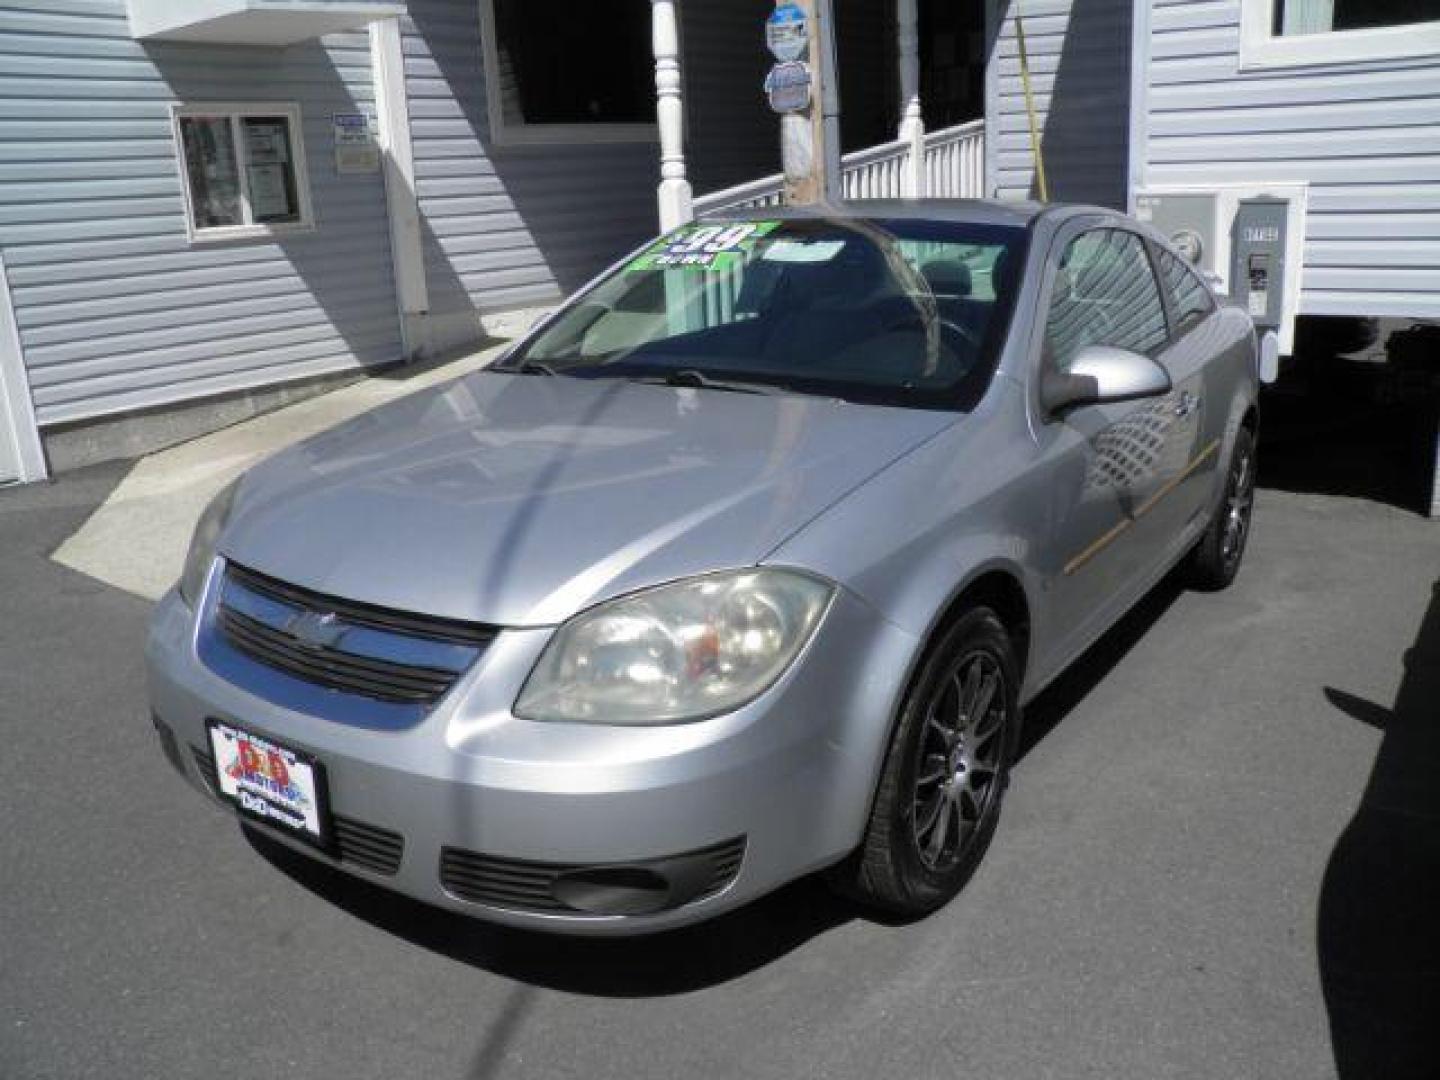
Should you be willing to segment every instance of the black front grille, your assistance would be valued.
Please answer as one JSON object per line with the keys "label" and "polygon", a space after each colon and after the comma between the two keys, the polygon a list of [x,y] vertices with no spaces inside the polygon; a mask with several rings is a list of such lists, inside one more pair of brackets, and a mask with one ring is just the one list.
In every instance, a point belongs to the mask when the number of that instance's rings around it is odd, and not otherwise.
{"label": "black front grille", "polygon": [[[484,905],[531,912],[571,912],[575,910],[555,896],[554,885],[565,875],[584,873],[598,868],[590,864],[536,862],[488,855],[446,846],[441,852],[440,876],[443,887],[459,899]],[[628,865],[651,869],[663,876],[669,865],[703,860],[705,871],[704,885],[675,904],[692,902],[718,893],[733,881],[739,871],[745,850],[745,839],[741,837],[702,849],[665,859],[643,861]],[[603,864],[607,868],[623,864]]]}
{"label": "black front grille", "polygon": [[296,608],[333,613],[349,624],[367,626],[408,636],[483,648],[493,640],[495,630],[488,626],[435,616],[399,611],[337,597],[302,588],[259,573],[233,562],[226,565],[226,577],[255,592],[263,594]]}
{"label": "black front grille", "polygon": [[[230,647],[254,661],[324,689],[357,695],[387,704],[426,708],[443,698],[496,634],[493,628],[444,618],[401,612],[318,593],[279,581],[233,563],[228,565],[214,624]],[[317,619],[333,628],[334,640],[328,644],[305,639],[296,627],[307,619]],[[368,648],[345,648],[344,640],[366,637]]]}
{"label": "black front grille", "polygon": [[[380,874],[393,875],[398,871],[403,856],[404,840],[400,833],[336,814],[332,814],[332,823],[340,861],[358,866]],[[198,772],[213,795],[220,796],[215,774],[215,761],[212,753],[192,747],[192,753]]]}
{"label": "black front grille", "polygon": [[298,644],[292,635],[222,606],[218,614],[218,625],[233,646],[253,659],[294,676],[330,689],[353,693],[383,701],[431,705],[445,695],[459,676],[457,672],[402,664],[358,656],[335,648],[314,648]]}

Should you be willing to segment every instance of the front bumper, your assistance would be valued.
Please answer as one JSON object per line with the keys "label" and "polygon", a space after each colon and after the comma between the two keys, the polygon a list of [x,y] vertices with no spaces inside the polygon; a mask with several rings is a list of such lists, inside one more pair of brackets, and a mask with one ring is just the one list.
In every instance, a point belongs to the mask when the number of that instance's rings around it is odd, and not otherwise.
{"label": "front bumper", "polygon": [[[197,657],[197,617],[174,591],[160,602],[146,651],[152,707],[176,767],[195,787],[215,798],[207,758],[206,720],[217,718],[317,756],[326,766],[330,805],[342,842],[338,859],[281,836],[294,849],[426,903],[515,926],[580,934],[643,933],[696,922],[742,904],[845,855],[860,841],[894,709],[918,642],[841,589],[815,638],[781,681],[751,704],[733,713],[696,723],[651,727],[543,723],[515,719],[509,708],[552,631],[548,628],[502,631],[470,671],[418,726],[399,732],[362,729],[273,705],[220,678]],[[658,867],[661,873],[713,874],[695,900],[641,914],[604,915],[528,900],[551,890],[541,879],[554,867]],[[539,867],[506,901],[469,887],[479,866],[512,883]]]}

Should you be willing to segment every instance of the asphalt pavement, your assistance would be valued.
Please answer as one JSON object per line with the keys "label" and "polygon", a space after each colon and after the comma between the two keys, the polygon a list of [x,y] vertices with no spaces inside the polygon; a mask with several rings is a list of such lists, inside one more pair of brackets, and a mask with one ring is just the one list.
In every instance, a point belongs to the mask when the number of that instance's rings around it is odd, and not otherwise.
{"label": "asphalt pavement", "polygon": [[0,1076],[5,1080],[235,1077],[352,1078],[942,1077],[1307,1078],[1421,1075],[1437,1049],[1424,1017],[1437,995],[1437,784],[1435,671],[1440,670],[1440,525],[1380,502],[1262,490],[1249,559],[1232,591],[1201,596],[1165,583],[1036,705],[1000,828],[983,867],[960,897],[932,918],[906,925],[874,921],[808,880],[709,926],[638,941],[580,941],[515,934],[406,902],[253,840],[170,771],[150,730],[143,688],[142,646],[149,603],[48,560],[126,473],[115,465],[0,494]]}

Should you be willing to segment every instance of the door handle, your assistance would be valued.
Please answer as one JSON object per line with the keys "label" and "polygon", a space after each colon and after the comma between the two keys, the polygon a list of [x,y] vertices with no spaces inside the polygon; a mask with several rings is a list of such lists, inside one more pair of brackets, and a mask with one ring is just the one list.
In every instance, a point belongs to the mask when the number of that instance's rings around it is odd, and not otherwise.
{"label": "door handle", "polygon": [[1174,408],[1174,416],[1181,418],[1187,417],[1199,407],[1200,403],[1199,397],[1188,390],[1181,392]]}

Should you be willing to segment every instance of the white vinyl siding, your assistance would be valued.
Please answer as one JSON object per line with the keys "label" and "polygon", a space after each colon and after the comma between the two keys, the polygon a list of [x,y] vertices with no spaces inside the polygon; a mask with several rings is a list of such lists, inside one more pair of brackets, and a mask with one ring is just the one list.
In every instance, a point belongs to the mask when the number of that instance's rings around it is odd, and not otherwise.
{"label": "white vinyl siding", "polygon": [[1311,314],[1414,317],[1440,316],[1440,57],[1334,63],[1304,68],[1241,70],[1241,0],[1152,0],[1151,55],[1146,100],[1145,182],[1150,185],[1296,181],[1310,184],[1300,311]]}
{"label": "white vinyl siding", "polygon": [[[1131,31],[1134,0],[1026,0],[1021,7],[1041,147],[1051,199],[1124,208],[1127,200]],[[987,148],[993,193],[1003,199],[1035,198],[1034,164],[1016,32],[1014,0],[991,0],[990,12],[992,45],[987,65],[986,96]]]}
{"label": "white vinyl siding", "polygon": [[[368,37],[361,32],[281,49],[134,42],[130,39],[123,0],[27,0],[24,10],[0,10],[0,239],[38,418],[48,426],[393,361],[401,357],[382,180],[379,174],[339,176],[331,158],[331,114],[369,109],[372,96]],[[194,246],[189,239],[170,110],[176,102],[293,102],[301,108],[315,228],[301,235]]]}
{"label": "white vinyl siding", "polygon": [[656,230],[658,154],[654,144],[495,146],[490,140],[482,69],[479,0],[411,0],[402,28],[416,180],[431,309],[443,338],[456,339],[453,326],[462,324],[477,336],[481,314],[552,303]]}

